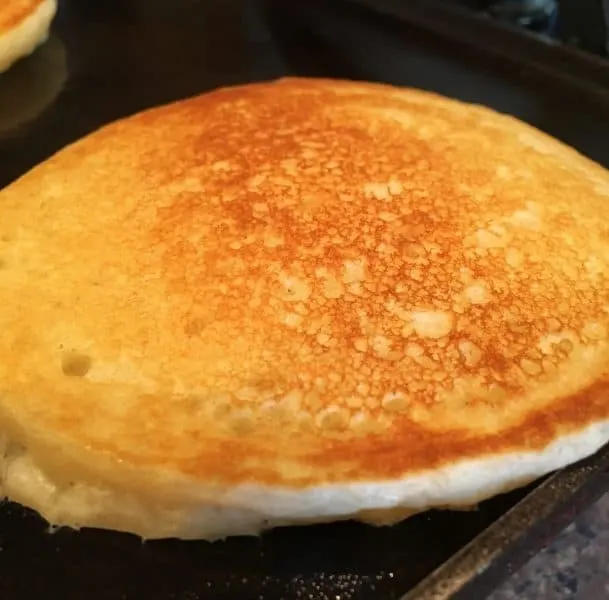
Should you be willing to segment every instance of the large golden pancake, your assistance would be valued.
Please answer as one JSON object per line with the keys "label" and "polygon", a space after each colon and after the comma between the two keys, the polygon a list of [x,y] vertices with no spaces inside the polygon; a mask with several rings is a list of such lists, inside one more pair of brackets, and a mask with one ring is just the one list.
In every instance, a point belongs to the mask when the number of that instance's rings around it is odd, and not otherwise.
{"label": "large golden pancake", "polygon": [[30,54],[41,43],[47,39],[50,25],[57,9],[57,0],[0,0],[0,74],[21,58]]}
{"label": "large golden pancake", "polygon": [[603,168],[515,118],[420,91],[361,83],[290,79],[225,89],[138,114],[108,126],[65,149],[0,192],[0,425],[4,438],[3,492],[38,511],[54,524],[117,528],[149,537],[213,537],[256,532],[275,525],[350,518],[387,523],[430,507],[467,506],[591,454],[609,439],[609,175]]}

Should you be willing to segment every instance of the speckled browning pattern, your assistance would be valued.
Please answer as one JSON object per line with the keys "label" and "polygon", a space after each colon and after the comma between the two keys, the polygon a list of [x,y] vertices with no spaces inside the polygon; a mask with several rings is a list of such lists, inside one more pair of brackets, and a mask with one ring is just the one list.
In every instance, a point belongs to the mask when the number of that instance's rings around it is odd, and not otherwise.
{"label": "speckled browning pattern", "polygon": [[221,483],[252,481],[296,487],[327,482],[390,479],[470,458],[543,448],[552,440],[609,416],[607,366],[609,312],[609,177],[604,169],[541,133],[509,117],[419,91],[368,84],[288,79],[273,83],[230,88],[143,113],[111,125],[64,150],[0,193],[0,403],[3,422],[15,432],[72,450],[138,467],[153,467]]}

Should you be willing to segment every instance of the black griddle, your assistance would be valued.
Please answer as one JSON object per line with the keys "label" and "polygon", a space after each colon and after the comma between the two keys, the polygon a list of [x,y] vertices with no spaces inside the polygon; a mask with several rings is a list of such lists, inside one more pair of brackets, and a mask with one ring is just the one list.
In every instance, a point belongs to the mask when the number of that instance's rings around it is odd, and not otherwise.
{"label": "black griddle", "polygon": [[[0,78],[0,185],[6,184],[69,142],[108,121],[154,105],[229,84],[268,79],[287,74],[367,79],[421,87],[509,112],[566,141],[597,160],[609,166],[609,63],[431,0],[363,0],[356,2],[321,0],[171,0],[63,0],[49,43]],[[7,502],[0,506],[0,599],[7,600],[198,600],[206,599],[245,600],[314,600],[482,598],[537,551],[582,510],[609,489],[609,452],[608,448],[583,463],[516,492],[495,498],[471,512],[432,512],[414,517],[395,527],[379,529],[352,523],[279,529],[257,538],[239,538],[217,543],[166,541],[144,543],[130,535],[90,530],[49,532],[45,523],[32,512]]]}

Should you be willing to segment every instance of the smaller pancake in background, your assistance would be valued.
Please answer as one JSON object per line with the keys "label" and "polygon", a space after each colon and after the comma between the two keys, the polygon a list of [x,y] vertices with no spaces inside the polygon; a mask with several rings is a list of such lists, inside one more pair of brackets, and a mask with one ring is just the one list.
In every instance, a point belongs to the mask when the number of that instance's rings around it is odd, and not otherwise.
{"label": "smaller pancake in background", "polygon": [[21,58],[30,54],[42,43],[48,38],[49,28],[57,10],[57,0],[4,0],[0,5],[0,73],[5,71]]}

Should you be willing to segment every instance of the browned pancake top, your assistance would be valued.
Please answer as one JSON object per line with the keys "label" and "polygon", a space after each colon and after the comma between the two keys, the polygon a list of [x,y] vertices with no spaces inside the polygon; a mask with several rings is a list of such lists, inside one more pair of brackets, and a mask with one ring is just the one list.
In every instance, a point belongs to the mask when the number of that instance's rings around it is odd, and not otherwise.
{"label": "browned pancake top", "polygon": [[392,478],[468,458],[526,449],[538,450],[557,437],[609,416],[607,385],[609,281],[609,176],[604,169],[537,131],[509,117],[419,91],[374,85],[292,79],[222,90],[143,113],[111,125],[59,153],[0,194],[0,414],[34,437],[141,466],[166,469],[210,481],[253,481],[294,486],[330,481]]}

